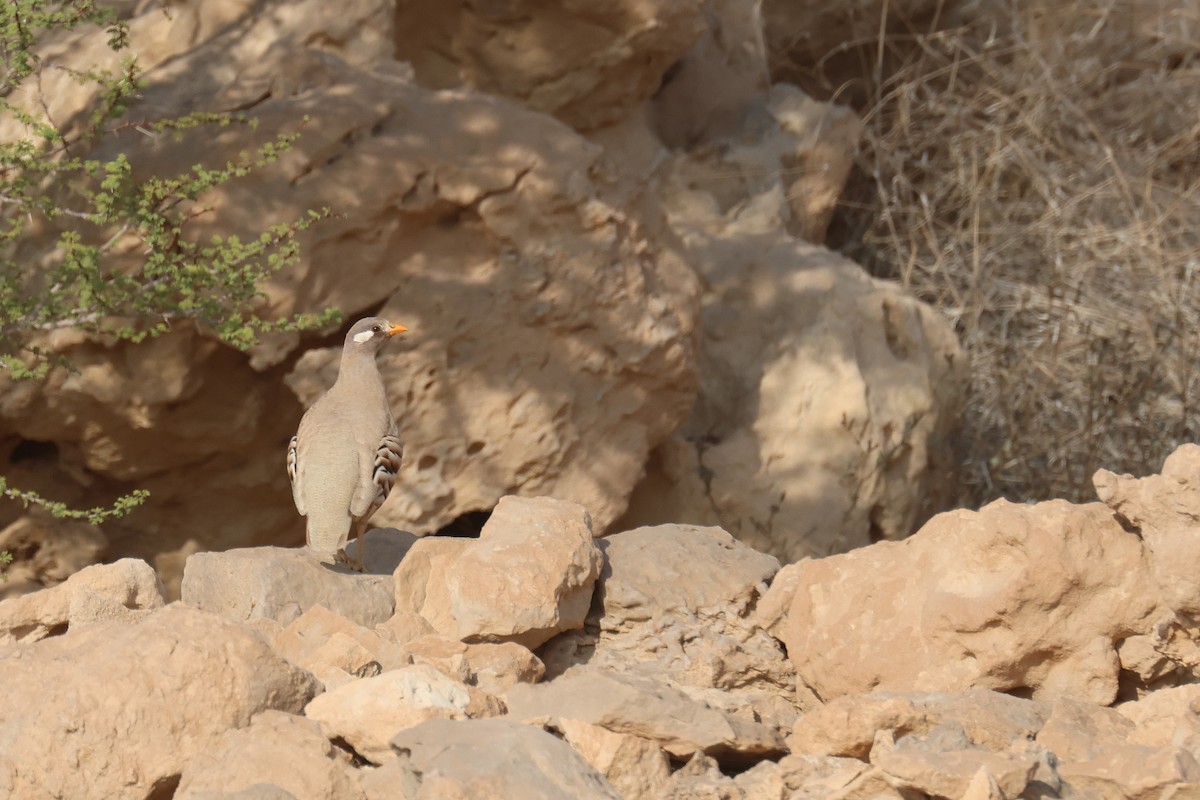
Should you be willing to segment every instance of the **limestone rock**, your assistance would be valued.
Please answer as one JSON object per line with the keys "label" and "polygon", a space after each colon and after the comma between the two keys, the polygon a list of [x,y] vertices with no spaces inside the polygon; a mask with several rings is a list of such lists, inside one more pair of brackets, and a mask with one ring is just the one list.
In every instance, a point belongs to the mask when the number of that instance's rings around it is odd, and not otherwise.
{"label": "limestone rock", "polygon": [[4,702],[0,734],[0,796],[30,798],[57,797],[140,800],[176,783],[190,757],[214,748],[228,729],[247,726],[254,715],[267,709],[299,712],[317,690],[315,679],[274,654],[262,638],[238,624],[179,604],[153,612],[141,622],[102,622],[64,636],[7,649],[1,667],[6,698],[36,698],[36,702]]}
{"label": "limestone rock", "polygon": [[208,793],[245,791],[258,785],[269,784],[294,797],[306,800],[362,800],[363,795],[352,772],[353,768],[348,757],[331,744],[321,731],[319,724],[298,716],[269,710],[257,715],[248,727],[227,731],[210,749],[199,753],[188,762],[174,796],[174,800],[198,800]]}
{"label": "limestone rock", "polygon": [[599,598],[602,608],[601,625],[606,631],[619,632],[630,630],[668,610],[679,609],[706,615],[724,614],[745,615],[780,568],[778,560],[744,545],[720,528],[703,528],[687,525],[663,525],[636,529],[611,535],[598,541],[605,556]]}
{"label": "limestone rock", "polygon": [[314,698],[304,710],[306,717],[319,721],[328,738],[341,738],[361,756],[372,763],[380,764],[396,757],[387,742],[399,732],[431,719],[458,719],[494,716],[503,713],[504,707],[496,698],[457,682],[432,667],[416,664],[352,682]]}
{"label": "limestone rock", "polygon": [[586,12],[538,0],[519,0],[501,9],[436,3],[429,0],[400,0],[397,10],[397,57],[412,62],[420,84],[440,88],[466,84],[557,117],[579,129],[592,129],[618,120],[647,100],[658,89],[664,74],[705,28],[699,0],[614,0],[589,6]]}
{"label": "limestone rock", "polygon": [[784,569],[795,576],[777,582],[758,609],[762,622],[784,641],[799,678],[826,700],[872,690],[960,691],[972,688],[1030,691],[1035,698],[1057,694],[1106,705],[1116,698],[1119,666],[1114,643],[1146,627],[1156,612],[1156,591],[1143,559],[1140,540],[1123,529],[1100,504],[1076,506],[1058,500],[1025,507],[998,500],[977,512],[960,511],[941,514],[905,542],[883,542],[843,555],[804,561]]}
{"label": "limestone rock", "polygon": [[1129,743],[1158,747],[1169,745],[1181,746],[1200,759],[1200,683],[1185,686],[1159,689],[1139,700],[1118,705],[1114,709],[1137,726],[1128,736]]}
{"label": "limestone rock", "polygon": [[760,4],[738,0],[704,0],[700,4],[706,27],[697,40],[669,70],[647,105],[648,116],[657,138],[672,150],[693,149],[700,145],[723,139],[740,128],[748,112],[765,92],[769,78],[763,36]]}
{"label": "limestone rock", "polygon": [[755,551],[719,529],[680,525],[662,525],[617,533],[598,540],[606,560],[586,628],[557,637],[540,650],[552,677],[578,664],[666,681],[699,700],[755,721],[768,721],[789,729],[794,716],[794,671],[776,640],[746,619],[779,567],[777,559]]}
{"label": "limestone rock", "polygon": [[[862,125],[850,108],[817,101],[791,84],[777,84],[766,90],[746,96],[746,109],[738,127],[728,127],[726,135],[712,142],[669,157],[662,168],[662,183],[659,189],[671,212],[671,220],[686,238],[689,227],[715,211],[735,217],[734,236],[738,227],[750,221],[761,231],[765,228],[784,230],[803,241],[822,244],[856,155]],[[703,247],[703,240],[691,239],[692,246]]]}
{"label": "limestone rock", "polygon": [[[302,138],[276,164],[210,193],[211,214],[193,221],[198,241],[217,233],[252,240],[265,227],[323,207],[352,212],[305,233],[305,258],[270,281],[262,309],[270,317],[337,306],[350,318],[369,308],[404,321],[415,334],[379,362],[409,451],[397,487],[375,521],[422,533],[434,532],[464,514],[490,510],[504,494],[552,495],[582,503],[602,531],[622,513],[649,451],[679,425],[694,398],[697,282],[643,177],[615,173],[602,150],[552,118],[470,90],[438,93],[412,85],[391,62],[394,4],[364,1],[347,10],[309,2],[188,2],[175,4],[170,18],[147,6],[130,18],[134,50],[151,47],[144,100],[128,112],[136,119],[179,112],[244,109],[259,125],[206,130],[183,142],[122,135],[88,155],[101,158],[126,148],[140,173],[181,174],[198,162],[219,164],[307,118]],[[113,556],[135,555],[171,565],[180,549],[299,544],[304,522],[294,513],[280,455],[302,412],[332,381],[338,350],[317,335],[273,337],[246,356],[181,323],[167,335],[133,347],[58,336],[44,343],[76,364],[78,374],[57,368],[40,384],[0,386],[0,442],[39,441],[58,448],[50,466],[79,465],[79,476],[64,478],[83,506],[103,503],[130,480],[152,492],[140,512],[106,527]],[[65,91],[52,110],[57,119],[73,118],[84,100]],[[684,29],[652,27],[646,34],[674,40]],[[71,51],[85,33],[64,35],[59,52]],[[29,264],[54,245],[30,242]],[[621,80],[597,88],[635,95]]]}
{"label": "limestone rock", "polygon": [[698,800],[712,798],[716,800],[741,800],[741,794],[733,779],[722,772],[716,760],[697,751],[683,767],[675,771],[660,796],[666,800]]}
{"label": "limestone rock", "polygon": [[729,198],[683,185],[666,198],[671,220],[707,285],[703,299],[699,397],[685,426],[655,451],[618,527],[674,522],[719,526],[753,547],[788,561],[849,550],[878,540],[902,538],[953,498],[955,456],[950,448],[963,400],[967,361],[951,329],[933,309],[909,297],[895,285],[869,277],[856,263],[781,233],[783,190],[749,196],[732,190]]}
{"label": "limestone rock", "polygon": [[1024,791],[1038,765],[1038,759],[1030,753],[1002,752],[976,747],[957,748],[942,741],[927,742],[911,734],[895,740],[889,733],[878,737],[870,755],[870,762],[886,775],[894,786],[917,791],[929,796],[962,798],[976,781],[981,771],[989,785],[995,783],[1002,797],[1018,797]]}
{"label": "limestone rock", "polygon": [[466,643],[453,639],[432,635],[411,640],[405,644],[404,651],[413,663],[429,665],[469,686],[474,686],[489,694],[501,694],[516,683],[536,683],[544,676],[545,668],[541,660],[526,648],[513,642],[493,643]]}
{"label": "limestone rock", "polygon": [[525,800],[621,800],[612,786],[567,744],[539,728],[502,719],[492,720],[434,720],[404,731],[391,741],[398,757],[363,778],[362,783],[368,800],[394,800],[398,797],[414,800],[438,800],[442,798],[521,798]]}
{"label": "limestone rock", "polygon": [[601,726],[570,719],[555,719],[548,728],[556,733],[612,784],[623,799],[630,800],[659,798],[671,775],[670,761],[658,743],[636,735],[611,731]]}
{"label": "limestone rock", "polygon": [[1092,479],[1099,499],[1138,530],[1145,543],[1153,573],[1168,609],[1176,613],[1200,618],[1200,587],[1195,579],[1200,572],[1200,541],[1195,533],[1197,521],[1200,517],[1200,445],[1184,444],[1165,460],[1161,474],[1140,478],[1099,470]]}
{"label": "limestone rock", "polygon": [[1173,744],[1154,746],[1129,743],[1136,726],[1131,720],[1114,710],[1063,699],[1055,704],[1051,716],[1037,736],[1037,742],[1054,753],[1059,762],[1058,771],[1064,781],[1073,791],[1089,796],[1142,798],[1169,796],[1170,791],[1200,784],[1200,763],[1195,755]]}
{"label": "limestone rock", "polygon": [[403,667],[412,662],[405,650],[389,638],[373,630],[365,628],[319,605],[315,605],[307,610],[271,639],[273,648],[292,662],[308,670],[321,679],[331,667],[351,674],[361,669],[370,661],[378,662],[382,671]]}
{"label": "limestone rock", "polygon": [[386,621],[394,611],[392,582],[389,575],[355,573],[343,567],[324,564],[305,548],[258,547],[218,552],[196,553],[187,559],[182,585],[182,599],[188,604],[239,621],[262,617],[287,625],[318,604],[362,626],[371,627]]}
{"label": "limestone rock", "polygon": [[960,693],[898,693],[882,692],[865,695],[846,695],[835,699],[802,716],[787,742],[791,753],[819,756],[840,756],[867,759],[879,733],[920,736],[954,731],[962,742],[998,751],[1007,750],[1016,743],[1031,739],[1040,731],[1050,714],[1050,708],[1045,704],[984,690],[973,690]]}
{"label": "limestone rock", "polygon": [[154,571],[145,562],[135,559],[122,559],[112,564],[90,566],[74,574],[64,583],[23,596],[0,601],[0,644],[19,642],[29,643],[88,624],[109,619],[133,619],[138,612],[162,607],[164,602],[162,585]]}
{"label": "limestone rock", "polygon": [[[435,631],[428,621],[415,612],[402,610],[396,613],[385,622],[377,626],[376,630],[382,635],[399,644],[403,644],[428,635],[435,635]],[[419,557],[415,556],[414,560]]]}
{"label": "limestone rock", "polygon": [[658,742],[674,758],[689,758],[698,752],[713,756],[724,764],[746,764],[784,752],[784,741],[772,727],[740,719],[697,702],[681,691],[645,678],[616,674],[581,666],[551,681],[534,685],[518,684],[505,694],[510,716],[517,719],[575,720],[601,726],[615,732],[632,734]]}
{"label": "limestone rock", "polygon": [[601,554],[592,538],[591,521],[586,511],[577,504],[552,499],[505,497],[497,505],[477,540],[426,539],[417,543],[395,573],[396,611],[422,615],[439,634],[467,641],[512,641],[533,649],[560,632],[582,626],[590,605],[593,588],[601,567]]}

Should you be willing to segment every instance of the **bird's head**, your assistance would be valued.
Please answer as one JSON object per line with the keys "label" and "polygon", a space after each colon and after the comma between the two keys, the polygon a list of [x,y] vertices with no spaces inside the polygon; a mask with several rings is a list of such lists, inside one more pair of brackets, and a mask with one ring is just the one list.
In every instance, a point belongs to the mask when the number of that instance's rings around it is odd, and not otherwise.
{"label": "bird's head", "polygon": [[385,319],[378,317],[371,317],[358,320],[349,330],[345,340],[346,348],[373,354],[377,353],[384,343],[392,337],[407,330],[405,326],[398,324],[394,324]]}

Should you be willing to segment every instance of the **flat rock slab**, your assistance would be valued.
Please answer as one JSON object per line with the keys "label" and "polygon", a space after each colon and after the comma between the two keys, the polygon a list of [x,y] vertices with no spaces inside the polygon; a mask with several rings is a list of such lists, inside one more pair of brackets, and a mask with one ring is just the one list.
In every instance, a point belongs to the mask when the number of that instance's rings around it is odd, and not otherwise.
{"label": "flat rock slab", "polygon": [[395,572],[395,610],[424,618],[439,635],[470,642],[514,642],[533,650],[561,632],[582,627],[592,602],[593,590],[604,559],[593,538],[589,513],[579,504],[552,499],[506,496],[495,506],[478,539],[425,538],[417,543]]}
{"label": "flat rock slab", "polygon": [[614,787],[565,742],[544,730],[505,719],[486,720],[433,720],[401,732],[390,743],[398,758],[363,777],[362,785],[368,800],[393,800],[400,797],[418,800],[447,800],[451,798],[520,798],[524,800],[620,800]]}
{"label": "flat rock slab", "polygon": [[394,592],[391,574],[359,574],[343,567],[324,564],[304,548],[257,547],[219,552],[196,553],[187,559],[182,585],[182,598],[185,603],[238,621],[267,617],[287,626],[312,607],[319,605],[364,627],[374,627],[390,618],[394,610]]}
{"label": "flat rock slab", "polygon": [[690,758],[699,752],[714,757],[724,765],[743,766],[787,752],[784,741],[776,730],[766,725],[738,718],[693,699],[680,690],[646,678],[580,667],[544,684],[514,686],[504,697],[513,719],[577,720],[599,726],[615,732],[631,734],[655,741],[672,756],[683,759]]}

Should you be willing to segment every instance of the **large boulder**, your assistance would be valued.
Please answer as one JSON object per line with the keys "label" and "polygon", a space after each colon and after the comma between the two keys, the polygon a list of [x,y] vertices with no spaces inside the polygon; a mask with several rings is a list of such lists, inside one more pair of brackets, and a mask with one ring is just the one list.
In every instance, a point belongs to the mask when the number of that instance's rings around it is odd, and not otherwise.
{"label": "large boulder", "polygon": [[0,654],[5,699],[0,710],[0,796],[30,798],[68,797],[140,800],[172,791],[191,757],[215,748],[228,729],[245,727],[257,713],[271,708],[297,714],[319,688],[312,676],[276,655],[258,634],[236,623],[179,604],[156,611],[140,622],[110,621],[29,645],[18,645]]}
{"label": "large boulder", "polygon": [[1148,630],[1158,619],[1158,592],[1143,555],[1143,544],[1100,503],[1077,506],[1058,500],[1025,507],[1000,500],[978,510],[942,513],[905,542],[883,542],[846,554],[799,562],[782,570],[758,610],[761,620],[785,643],[799,680],[825,700],[874,690],[959,691],[976,688],[1027,693],[1035,697],[1062,695],[1109,705],[1117,696],[1120,667],[1116,647],[1125,637]]}
{"label": "large boulder", "polygon": [[332,744],[315,721],[277,711],[265,711],[255,717],[248,727],[228,731],[209,749],[196,754],[185,766],[174,800],[201,800],[215,793],[243,791],[261,785],[273,786],[301,800],[362,800],[363,795],[354,774],[350,756]]}
{"label": "large boulder", "polygon": [[435,0],[399,0],[396,15],[396,56],[413,64],[418,82],[437,89],[467,85],[557,117],[578,129],[593,129],[618,120],[653,96],[665,73],[706,28],[701,0],[607,0],[582,7],[538,0],[517,0],[501,7],[439,2]]}
{"label": "large boulder", "polygon": [[950,447],[962,400],[966,360],[948,325],[931,308],[908,297],[894,285],[868,277],[858,266],[826,250],[769,232],[744,237],[741,246],[711,238],[695,244],[698,264],[710,279],[705,304],[700,399],[684,428],[656,450],[621,525],[679,522],[720,526],[747,543],[787,561],[845,551],[883,539],[900,539],[949,500],[954,464]]}
{"label": "large boulder", "polygon": [[360,625],[371,627],[389,620],[394,609],[392,580],[388,574],[357,574],[343,567],[333,567],[320,561],[306,548],[259,547],[193,554],[187,560],[182,581],[182,600],[190,605],[239,621],[266,618],[287,626],[314,606],[321,606]]}
{"label": "large boulder", "polygon": [[[302,138],[275,164],[209,195],[214,212],[191,222],[195,236],[255,236],[268,225],[326,206],[346,215],[313,228],[305,238],[305,259],[270,282],[263,310],[271,316],[338,306],[351,318],[375,309],[408,325],[413,334],[379,360],[408,451],[400,481],[376,521],[428,533],[470,512],[489,511],[503,494],[551,494],[584,504],[601,530],[621,514],[648,453],[684,419],[694,395],[696,283],[645,182],[609,169],[603,150],[549,117],[473,91],[434,92],[409,84],[398,65],[358,40],[390,33],[389,3],[360,4],[346,18],[318,4],[189,3],[174,8],[170,18],[151,8],[130,20],[134,49],[153,40],[144,100],[131,115],[240,107],[260,121],[256,130],[233,126],[185,140],[122,136],[92,153],[104,157],[126,148],[139,170],[181,174],[197,162],[222,162],[305,119]],[[42,343],[73,361],[76,371],[54,368],[44,381],[0,385],[0,439],[12,453],[25,442],[40,442],[42,467],[68,487],[59,494],[85,505],[100,504],[131,484],[149,489],[152,497],[138,513],[108,525],[112,554],[164,558],[177,549],[299,543],[304,522],[293,510],[280,455],[302,412],[334,379],[339,338],[273,337],[246,357],[184,324],[156,341],[136,346],[98,342],[59,332]],[[63,54],[88,34],[75,32],[62,39]],[[29,243],[31,263],[49,245]]]}
{"label": "large boulder", "polygon": [[164,605],[163,588],[156,574],[145,562],[135,559],[122,559],[112,564],[87,566],[61,584],[22,596],[0,601],[0,644],[19,642],[30,643],[96,622],[116,618],[131,619]]}
{"label": "large boulder", "polygon": [[398,757],[363,778],[362,783],[368,800],[393,800],[398,797],[414,800],[439,800],[443,798],[522,798],[526,800],[619,800],[619,796],[610,784],[566,743],[542,729],[503,719],[491,720],[432,720],[398,734],[390,743]]}
{"label": "large boulder", "polygon": [[703,278],[699,397],[686,424],[654,452],[617,528],[676,522],[720,526],[752,546],[787,561],[833,553],[907,535],[956,497],[954,435],[965,395],[967,361],[947,320],[894,284],[869,277],[857,264],[812,243],[822,241],[855,153],[859,122],[849,110],[816,101],[790,85],[775,85],[749,104],[739,125],[688,152],[656,152],[631,125],[618,144],[634,153],[642,142],[644,169],[657,164],[659,192],[672,227],[684,242],[691,264]]}
{"label": "large boulder", "polygon": [[343,741],[361,757],[375,764],[382,764],[398,755],[389,747],[389,741],[401,731],[432,719],[460,719],[498,716],[505,708],[500,701],[483,692],[460,683],[431,666],[413,665],[348,683],[313,699],[305,709],[306,717],[318,721],[329,738]]}
{"label": "large boulder", "polygon": [[683,692],[651,679],[581,667],[542,684],[517,684],[505,694],[509,715],[518,720],[543,721],[572,720],[599,726],[615,732],[633,734],[656,742],[673,757],[687,759],[700,752],[712,756],[723,764],[745,766],[763,758],[780,755],[785,751],[784,740],[773,727],[745,720],[694,700]]}
{"label": "large boulder", "polygon": [[561,632],[581,627],[590,607],[594,586],[601,569],[601,553],[593,539],[590,516],[580,505],[548,498],[506,497],[497,505],[477,540],[430,537],[417,543],[395,572],[396,613],[422,616],[439,634],[464,641],[510,641],[533,649]]}
{"label": "large boulder", "polygon": [[1137,529],[1143,542],[1154,577],[1162,592],[1162,598],[1170,612],[1195,618],[1200,616],[1200,585],[1195,578],[1200,572],[1200,538],[1197,534],[1197,522],[1200,518],[1200,445],[1184,444],[1166,458],[1160,474],[1140,478],[1099,470],[1093,478],[1098,498],[1129,525]]}

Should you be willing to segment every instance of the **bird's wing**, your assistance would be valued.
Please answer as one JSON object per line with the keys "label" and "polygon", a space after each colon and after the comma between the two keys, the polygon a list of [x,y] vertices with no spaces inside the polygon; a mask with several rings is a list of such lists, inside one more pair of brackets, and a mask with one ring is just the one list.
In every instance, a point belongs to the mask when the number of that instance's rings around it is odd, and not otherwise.
{"label": "bird's wing", "polygon": [[301,516],[306,515],[303,486],[303,472],[299,458],[299,436],[292,436],[287,450],[287,473],[291,484],[294,503]]}
{"label": "bird's wing", "polygon": [[368,480],[360,482],[353,498],[350,511],[353,518],[366,521],[383,504],[390,492],[402,463],[403,447],[394,423],[389,423],[388,432],[383,435],[374,451]]}

